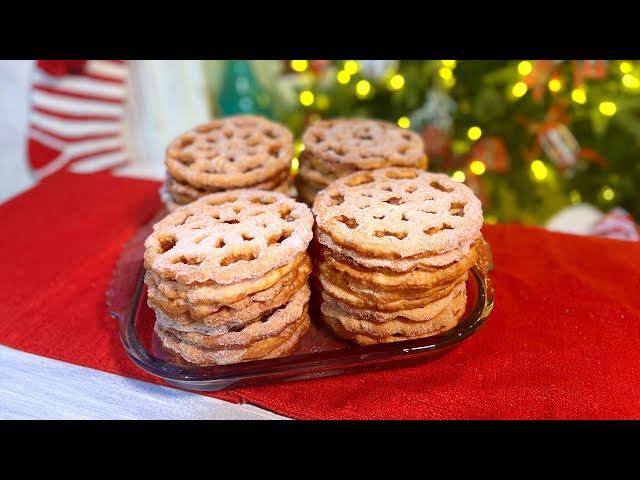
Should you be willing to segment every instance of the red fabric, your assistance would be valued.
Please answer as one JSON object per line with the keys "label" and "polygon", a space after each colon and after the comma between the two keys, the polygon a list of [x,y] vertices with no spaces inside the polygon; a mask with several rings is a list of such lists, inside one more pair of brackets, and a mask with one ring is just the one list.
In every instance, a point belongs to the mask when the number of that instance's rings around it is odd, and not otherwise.
{"label": "red fabric", "polygon": [[[550,233],[541,229],[507,225],[485,227],[486,236],[493,246],[495,265],[492,275],[496,292],[495,310],[482,330],[444,357],[420,366],[217,393],[218,398],[249,402],[295,418],[416,418],[421,419],[500,418],[601,419],[640,418],[640,272],[640,243]],[[45,179],[39,186],[0,206],[4,234],[0,247],[0,292],[0,342],[22,350],[131,377],[157,382],[129,362],[120,345],[115,321],[107,316],[104,295],[114,263],[124,242],[159,208],[158,183],[113,177],[107,174],[79,175],[61,172]]]}
{"label": "red fabric", "polygon": [[70,74],[78,74],[82,72],[86,66],[87,60],[37,60],[37,67],[56,77],[61,77]]}

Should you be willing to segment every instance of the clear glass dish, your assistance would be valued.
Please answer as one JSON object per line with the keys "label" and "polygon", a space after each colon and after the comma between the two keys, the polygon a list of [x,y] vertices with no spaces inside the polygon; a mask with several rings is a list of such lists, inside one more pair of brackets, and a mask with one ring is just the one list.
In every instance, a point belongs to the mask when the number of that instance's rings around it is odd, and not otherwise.
{"label": "clear glass dish", "polygon": [[144,240],[150,232],[151,226],[146,226],[138,232],[125,247],[117,263],[107,294],[107,301],[110,315],[119,320],[121,341],[126,352],[133,362],[146,372],[161,378],[171,385],[188,390],[213,391],[234,387],[243,387],[367,371],[404,366],[427,362],[439,357],[477,331],[491,312],[493,305],[493,291],[489,278],[484,276],[475,268],[471,271],[467,285],[468,300],[465,313],[455,328],[445,333],[419,339],[368,346],[359,346],[335,336],[310,309],[312,325],[292,355],[281,358],[250,361],[227,365],[204,367],[190,364],[163,348],[153,331],[155,316],[146,301],[146,287],[143,281],[144,271],[142,260]]}

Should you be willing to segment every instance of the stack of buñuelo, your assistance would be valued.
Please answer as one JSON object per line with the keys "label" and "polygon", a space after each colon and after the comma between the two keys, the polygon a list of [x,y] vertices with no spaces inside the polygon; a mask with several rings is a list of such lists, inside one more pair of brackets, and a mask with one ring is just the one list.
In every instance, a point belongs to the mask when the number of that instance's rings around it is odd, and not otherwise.
{"label": "stack of bu\u00f1uelo", "polygon": [[225,364],[242,361],[277,357],[290,354],[310,325],[307,306],[310,294],[307,280],[312,267],[307,248],[312,237],[313,217],[308,207],[280,193],[247,189],[210,194],[179,208],[154,225],[152,233],[145,242],[145,282],[148,288],[148,304],[156,313],[155,331],[165,347],[192,363],[204,365]]}
{"label": "stack of bu\u00f1uelo", "polygon": [[317,195],[312,209],[316,217],[316,231],[313,252],[322,318],[338,335],[364,345],[423,337],[446,331],[456,326],[466,307],[466,281],[471,268],[485,257],[485,244],[480,231],[483,221],[481,204],[468,187],[442,174],[436,174],[413,168],[386,168],[372,171],[354,173],[335,181]]}
{"label": "stack of bu\u00f1uelo", "polygon": [[185,132],[169,144],[166,150],[165,162],[167,170],[167,179],[161,191],[162,198],[169,211],[198,199],[210,193],[234,189],[249,188],[277,191],[290,195],[289,176],[294,150],[292,133],[285,127],[261,117],[245,115],[214,120],[195,127]]}
{"label": "stack of bu\u00f1uelo", "polygon": [[302,137],[304,148],[300,155],[300,167],[296,180],[299,197],[308,204],[312,203],[317,193],[336,179],[354,172],[394,166],[407,167],[426,168],[427,160],[421,138],[415,133],[385,121],[365,119],[330,119],[316,122],[305,131]]}

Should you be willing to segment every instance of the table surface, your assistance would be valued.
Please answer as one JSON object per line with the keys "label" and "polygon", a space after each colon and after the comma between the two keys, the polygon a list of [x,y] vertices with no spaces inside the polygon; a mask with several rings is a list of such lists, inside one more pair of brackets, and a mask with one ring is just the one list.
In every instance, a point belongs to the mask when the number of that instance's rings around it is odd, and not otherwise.
{"label": "table surface", "polygon": [[210,397],[128,378],[23,352],[0,345],[0,419],[173,419],[177,420],[196,419],[234,419],[257,420],[286,418],[248,404],[234,404]]}

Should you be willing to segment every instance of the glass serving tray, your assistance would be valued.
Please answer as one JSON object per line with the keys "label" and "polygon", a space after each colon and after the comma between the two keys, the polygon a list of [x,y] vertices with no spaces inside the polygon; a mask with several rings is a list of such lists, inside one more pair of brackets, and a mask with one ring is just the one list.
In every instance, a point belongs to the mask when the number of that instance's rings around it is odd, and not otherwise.
{"label": "glass serving tray", "polygon": [[143,261],[144,241],[151,231],[152,222],[136,233],[124,248],[115,268],[107,294],[107,303],[110,315],[119,321],[121,341],[127,354],[135,364],[147,372],[161,378],[171,385],[188,390],[210,391],[337,375],[424,363],[439,357],[477,331],[491,312],[493,305],[493,291],[490,281],[475,268],[471,270],[467,286],[468,299],[465,313],[455,328],[447,332],[425,338],[367,346],[360,346],[336,336],[322,323],[312,302],[310,306],[311,326],[292,355],[280,358],[250,361],[227,365],[203,367],[191,364],[164,348],[153,332],[155,314],[147,305]]}

